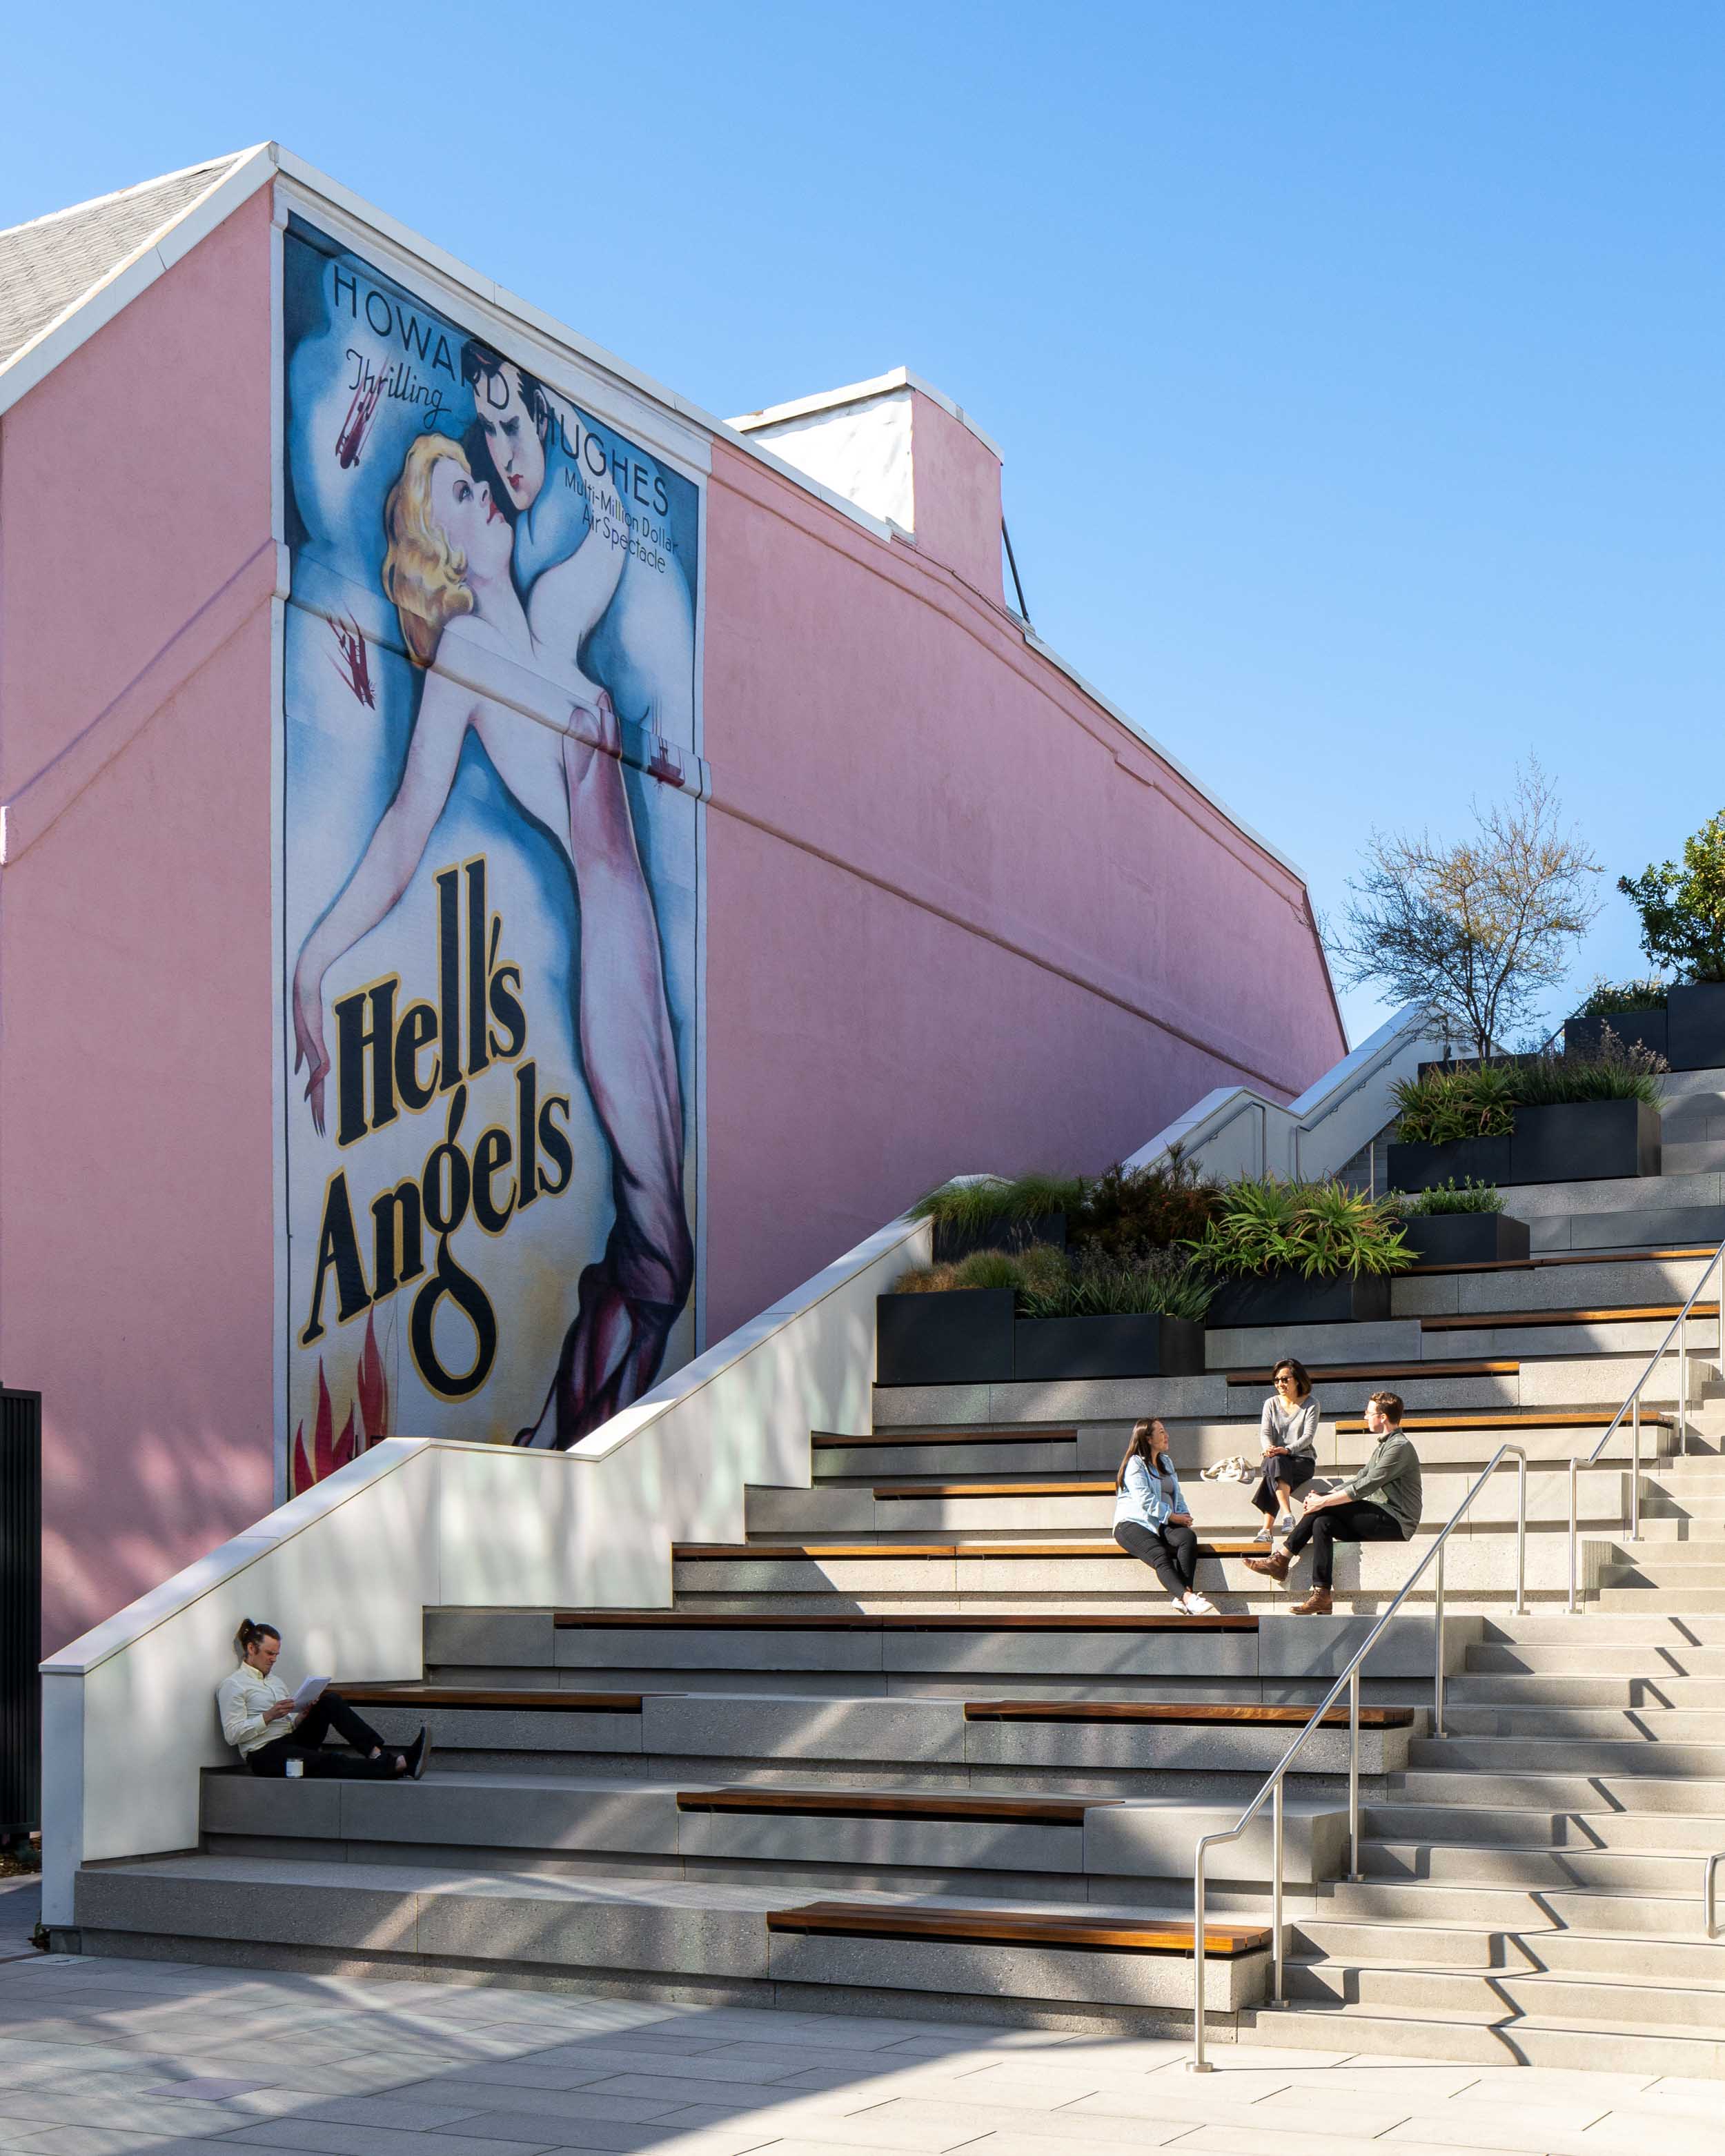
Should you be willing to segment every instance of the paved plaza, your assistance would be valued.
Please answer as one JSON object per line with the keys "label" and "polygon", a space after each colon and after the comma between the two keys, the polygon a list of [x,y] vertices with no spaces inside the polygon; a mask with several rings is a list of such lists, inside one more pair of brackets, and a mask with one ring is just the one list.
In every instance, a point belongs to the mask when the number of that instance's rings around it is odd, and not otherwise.
{"label": "paved plaza", "polygon": [[0,2150],[29,2156],[116,2156],[217,2143],[336,2156],[1099,2156],[1099,2151],[1166,2148],[1212,2156],[1356,2156],[1372,2149],[1593,2156],[1594,2152],[1725,2156],[1722,2084],[1635,2074],[1466,2066],[1344,2054],[1221,2047],[1214,2076],[1190,2076],[1183,2041],[629,2001],[505,1989],[270,1974],[32,1953],[34,1882],[0,1882]]}

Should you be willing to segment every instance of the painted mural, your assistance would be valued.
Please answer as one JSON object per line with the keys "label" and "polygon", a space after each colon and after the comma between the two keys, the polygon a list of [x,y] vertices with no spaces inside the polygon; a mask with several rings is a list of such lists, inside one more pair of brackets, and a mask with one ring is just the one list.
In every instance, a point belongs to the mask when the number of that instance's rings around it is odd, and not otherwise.
{"label": "painted mural", "polygon": [[296,219],[284,236],[284,459],[292,598],[285,610],[279,834],[286,1071],[284,1109],[286,1488],[306,1487],[385,1435],[442,1435],[565,1449],[692,1353],[696,1245],[699,756],[696,679],[701,526],[698,485],[366,261]]}

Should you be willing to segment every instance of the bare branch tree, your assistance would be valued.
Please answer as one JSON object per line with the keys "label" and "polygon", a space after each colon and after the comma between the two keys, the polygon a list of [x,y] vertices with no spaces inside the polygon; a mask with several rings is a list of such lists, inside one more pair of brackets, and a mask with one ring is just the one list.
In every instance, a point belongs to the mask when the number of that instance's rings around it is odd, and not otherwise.
{"label": "bare branch tree", "polygon": [[1571,947],[1595,918],[1601,906],[1588,884],[1601,868],[1574,830],[1564,827],[1557,789],[1534,758],[1518,769],[1508,803],[1473,808],[1475,834],[1452,845],[1437,843],[1429,834],[1389,836],[1374,830],[1331,955],[1347,986],[1381,984],[1399,1000],[1422,999],[1456,1033],[1470,1038],[1482,1057],[1567,969]]}

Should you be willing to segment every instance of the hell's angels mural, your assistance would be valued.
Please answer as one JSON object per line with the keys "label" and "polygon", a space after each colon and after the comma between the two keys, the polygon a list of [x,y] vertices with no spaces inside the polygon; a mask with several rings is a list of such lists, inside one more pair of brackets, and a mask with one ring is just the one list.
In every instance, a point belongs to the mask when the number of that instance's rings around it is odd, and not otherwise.
{"label": "hell's angels mural", "polygon": [[455,1436],[566,1448],[692,1352],[695,1254],[698,756],[696,681],[700,521],[697,485],[365,260],[296,219],[284,237],[284,459],[292,599],[285,610],[280,809],[289,1488],[303,1488],[386,1434]]}

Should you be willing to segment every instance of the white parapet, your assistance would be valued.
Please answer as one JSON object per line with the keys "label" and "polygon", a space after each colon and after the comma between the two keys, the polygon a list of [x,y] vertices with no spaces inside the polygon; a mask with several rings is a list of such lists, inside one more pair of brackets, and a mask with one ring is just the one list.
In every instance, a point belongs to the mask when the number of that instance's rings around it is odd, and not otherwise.
{"label": "white parapet", "polygon": [[870,1429],[876,1296],[931,1251],[928,1224],[903,1219],[888,1225],[567,1452],[390,1438],[75,1640],[44,1663],[44,1922],[61,1928],[73,1922],[73,1880],[82,1862],[187,1850],[198,1842],[200,1770],[227,1758],[215,1717],[213,1688],[232,1665],[231,1637],[244,1616],[279,1626],[304,1669],[379,1681],[423,1675],[423,1612],[429,1607],[657,1607],[671,1602],[671,1543],[742,1539],[748,1485],[809,1485],[812,1430],[858,1435]]}

